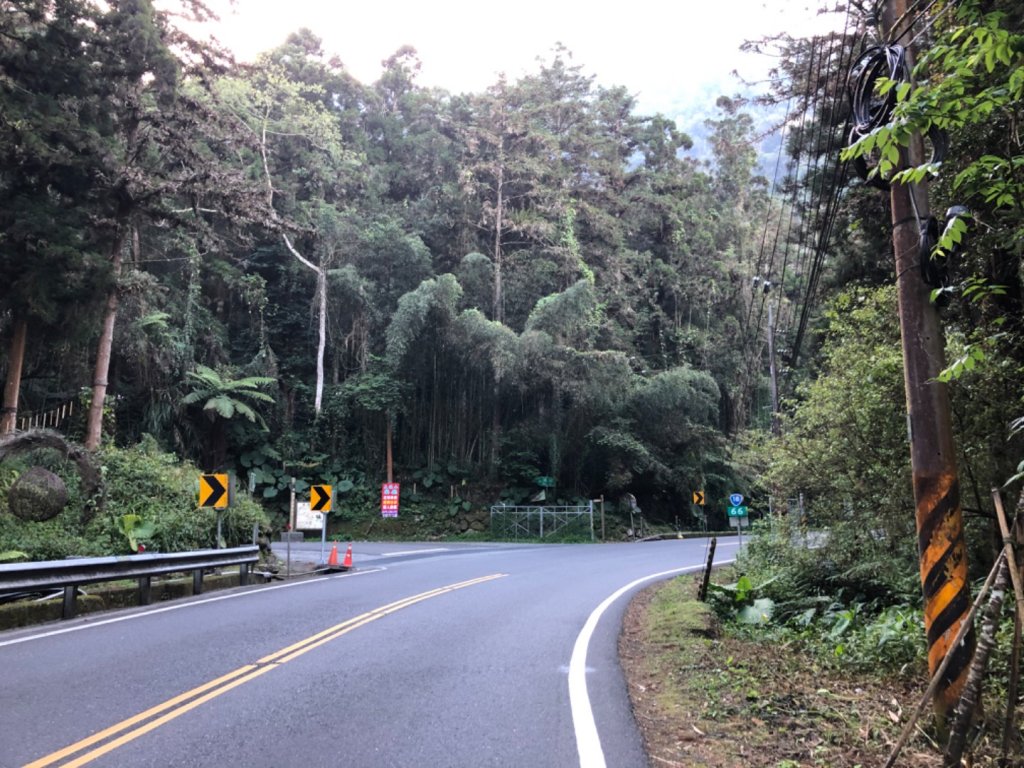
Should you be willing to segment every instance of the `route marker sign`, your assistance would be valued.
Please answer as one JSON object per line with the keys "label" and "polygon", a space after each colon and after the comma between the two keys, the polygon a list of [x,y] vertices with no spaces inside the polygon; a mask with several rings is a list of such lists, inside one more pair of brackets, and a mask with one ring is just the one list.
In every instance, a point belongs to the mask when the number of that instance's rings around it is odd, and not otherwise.
{"label": "route marker sign", "polygon": [[748,507],[744,506],[740,506],[732,506],[728,508],[728,517],[748,517]]}
{"label": "route marker sign", "polygon": [[734,507],[738,507],[742,505],[744,498],[743,494],[734,493],[729,496],[730,505]]}
{"label": "route marker sign", "polygon": [[314,511],[323,512],[327,512],[331,511],[332,501],[332,485],[313,485],[310,489],[310,509]]}
{"label": "route marker sign", "polygon": [[199,507],[213,507],[217,509],[222,509],[228,507],[229,498],[228,493],[229,478],[227,474],[201,474],[199,480]]}
{"label": "route marker sign", "polygon": [[698,490],[693,492],[692,499],[693,497],[693,504],[702,506],[705,505],[705,494],[703,490]]}

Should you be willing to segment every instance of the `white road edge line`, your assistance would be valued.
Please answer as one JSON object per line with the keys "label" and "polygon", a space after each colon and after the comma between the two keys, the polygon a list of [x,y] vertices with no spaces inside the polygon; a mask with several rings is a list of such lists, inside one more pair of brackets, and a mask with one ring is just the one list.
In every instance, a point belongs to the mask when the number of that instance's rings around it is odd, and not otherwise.
{"label": "white road edge line", "polygon": [[431,548],[427,549],[409,550],[385,553],[379,555],[382,557],[394,557],[413,554],[430,553],[443,552],[450,551],[449,548]]}
{"label": "white road edge line", "polygon": [[[622,587],[607,598],[590,614],[575,642],[569,666],[568,683],[571,710],[581,768],[605,768],[606,764],[587,689],[586,674],[586,659],[590,640],[599,620],[608,607],[624,594],[644,582],[669,576],[699,571],[704,565],[696,565],[661,572],[640,578]],[[729,560],[715,564],[724,565],[735,561]]]}
{"label": "white road edge line", "polygon": [[91,621],[73,626],[30,635],[10,640],[0,641],[0,648],[49,637],[153,615],[215,602],[249,596],[267,591],[282,589],[317,583],[330,579],[347,578],[383,571],[385,567],[374,567],[332,576],[317,577],[301,581],[264,587],[257,589],[227,595],[223,595],[176,604],[98,621]]}

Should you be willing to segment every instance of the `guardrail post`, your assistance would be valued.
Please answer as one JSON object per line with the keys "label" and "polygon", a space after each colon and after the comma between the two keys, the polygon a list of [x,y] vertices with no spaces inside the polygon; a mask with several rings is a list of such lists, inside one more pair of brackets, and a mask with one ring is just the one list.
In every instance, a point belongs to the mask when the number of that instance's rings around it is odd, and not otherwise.
{"label": "guardrail post", "polygon": [[73,585],[64,587],[62,617],[64,619],[74,618],[76,605],[75,603],[77,586]]}
{"label": "guardrail post", "polygon": [[142,606],[150,605],[151,601],[151,576],[143,576],[138,579],[138,604]]}
{"label": "guardrail post", "polygon": [[706,602],[707,593],[711,571],[713,567],[714,556],[717,544],[717,537],[712,537],[710,541],[707,560],[698,594],[698,599],[702,602]]}
{"label": "guardrail post", "polygon": [[239,580],[240,586],[247,586],[249,579],[249,572],[250,568],[248,563],[244,563],[239,565]]}
{"label": "guardrail post", "polygon": [[202,593],[203,575],[202,568],[193,571],[193,595],[198,595]]}

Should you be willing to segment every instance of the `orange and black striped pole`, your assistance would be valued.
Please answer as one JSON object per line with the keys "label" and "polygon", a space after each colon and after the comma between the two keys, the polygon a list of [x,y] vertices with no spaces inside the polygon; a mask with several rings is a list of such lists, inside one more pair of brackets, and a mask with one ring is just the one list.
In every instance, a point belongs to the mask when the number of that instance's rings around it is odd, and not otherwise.
{"label": "orange and black striped pole", "polygon": [[[967,558],[947,386],[937,379],[944,366],[944,340],[936,308],[930,301],[930,288],[923,276],[922,260],[930,258],[930,253],[922,253],[920,227],[929,215],[925,184],[893,184],[890,192],[901,333],[921,579],[930,670],[933,674],[946,655],[953,655],[935,692],[934,707],[942,721],[951,713],[961,693],[974,652],[975,638],[973,628],[956,647],[951,645],[970,608]],[[898,20],[907,19],[906,0],[887,0],[882,22],[892,39],[913,39],[908,30],[894,30]],[[920,136],[915,136],[900,158],[903,167],[920,165],[924,154]],[[908,50],[907,71],[913,67]]]}
{"label": "orange and black striped pole", "polygon": [[967,560],[958,485],[954,470],[939,477],[922,477],[915,469],[914,479],[921,580],[924,597],[924,613],[928,650],[929,670],[933,675],[947,654],[952,657],[936,689],[934,704],[937,714],[943,719],[951,714],[962,691],[975,647],[975,635],[972,627],[961,643],[954,647],[953,642],[970,609],[970,597],[967,576]]}

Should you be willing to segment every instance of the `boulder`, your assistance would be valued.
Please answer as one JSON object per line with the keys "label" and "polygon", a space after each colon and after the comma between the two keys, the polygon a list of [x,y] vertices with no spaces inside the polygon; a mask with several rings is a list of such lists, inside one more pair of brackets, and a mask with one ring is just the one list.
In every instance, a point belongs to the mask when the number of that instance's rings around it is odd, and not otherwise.
{"label": "boulder", "polygon": [[28,522],[40,522],[54,518],[64,509],[68,500],[68,492],[65,484],[61,478],[43,467],[33,466],[21,474],[10,487],[7,494],[9,511],[19,519]]}

